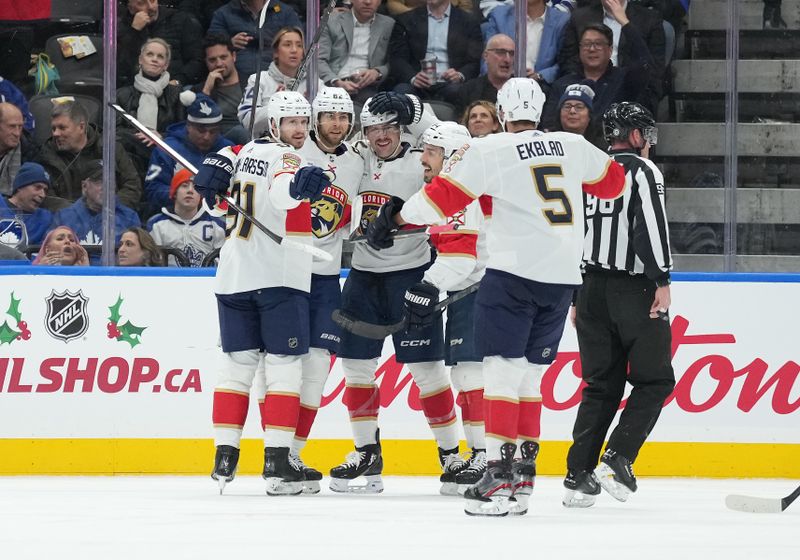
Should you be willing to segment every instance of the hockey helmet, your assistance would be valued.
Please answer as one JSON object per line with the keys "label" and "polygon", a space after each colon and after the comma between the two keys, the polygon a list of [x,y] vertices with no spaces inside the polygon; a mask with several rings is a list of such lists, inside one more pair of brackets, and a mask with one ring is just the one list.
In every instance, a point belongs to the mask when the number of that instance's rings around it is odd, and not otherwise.
{"label": "hockey helmet", "polygon": [[498,92],[496,105],[499,121],[504,130],[506,122],[523,121],[530,121],[536,123],[540,121],[545,100],[545,96],[540,86],[535,80],[517,77],[509,79]]}
{"label": "hockey helmet", "polygon": [[318,128],[319,114],[324,112],[341,113],[347,113],[350,117],[350,126],[345,137],[349,136],[353,129],[355,116],[353,103],[349,95],[345,89],[337,87],[323,87],[318,92],[312,104],[313,114],[313,126],[314,132],[318,135]]}
{"label": "hockey helmet", "polygon": [[443,148],[444,152],[445,158],[449,158],[454,152],[470,141],[471,137],[470,133],[465,127],[454,122],[447,121],[443,121],[435,124],[426,129],[423,133],[420,140],[421,144],[428,144]]}
{"label": "hockey helmet", "polygon": [[603,130],[606,141],[610,143],[616,140],[626,141],[633,130],[639,130],[646,141],[653,145],[657,144],[657,131],[655,120],[650,111],[638,103],[632,102],[621,102],[612,105],[603,115]]}
{"label": "hockey helmet", "polygon": [[280,126],[281,120],[285,117],[306,117],[311,119],[311,106],[302,94],[298,92],[288,91],[280,91],[273,94],[269,99],[267,106],[267,113],[269,125],[269,135],[276,141],[280,141]]}
{"label": "hockey helmet", "polygon": [[396,112],[390,112],[374,114],[370,112],[368,108],[372,100],[371,96],[363,105],[360,115],[360,122],[362,130],[370,126],[388,123],[396,122],[398,117]]}

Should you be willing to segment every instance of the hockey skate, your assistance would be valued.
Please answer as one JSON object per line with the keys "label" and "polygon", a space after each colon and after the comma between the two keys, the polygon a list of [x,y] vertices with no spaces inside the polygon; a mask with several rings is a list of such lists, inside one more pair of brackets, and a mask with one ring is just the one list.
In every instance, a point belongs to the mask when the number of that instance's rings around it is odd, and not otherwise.
{"label": "hockey skate", "polygon": [[227,483],[231,482],[234,478],[237,470],[240,450],[234,447],[226,445],[221,445],[216,447],[216,451],[214,467],[210,477],[218,482],[220,495],[222,494]]}
{"label": "hockey skate", "polygon": [[473,448],[466,467],[455,475],[455,481],[458,486],[458,493],[462,495],[471,486],[475,484],[481,479],[487,468],[487,459],[485,449],[479,449]]}
{"label": "hockey skate", "polygon": [[[374,494],[382,492],[384,488],[381,476],[383,464],[379,437],[376,434],[376,443],[358,447],[352,452],[347,455],[344,463],[331,469],[330,474],[331,478],[329,486],[332,491],[344,493],[353,493]],[[355,480],[362,477],[366,480],[364,484],[358,484]]]}
{"label": "hockey skate", "polygon": [[509,500],[513,493],[513,485],[512,462],[516,448],[516,444],[506,443],[501,446],[501,461],[488,461],[486,471],[481,479],[474,485],[468,488],[464,493],[465,503],[465,514],[473,516],[507,516],[510,507]]}
{"label": "hockey skate", "polygon": [[607,449],[601,458],[601,464],[593,471],[600,485],[613,497],[619,501],[623,502],[627,500],[630,494],[636,492],[637,486],[631,463],[628,459],[610,449]]}
{"label": "hockey skate", "polygon": [[267,482],[266,493],[271,496],[290,495],[300,494],[303,490],[304,475],[295,456],[289,455],[289,448],[283,447],[266,447],[264,451],[264,466],[262,476]]}
{"label": "hockey skate", "polygon": [[563,484],[566,489],[562,502],[563,505],[568,508],[587,508],[593,506],[596,500],[596,496],[600,494],[601,488],[598,481],[593,472],[582,470],[578,471],[569,469]]}
{"label": "hockey skate", "polygon": [[297,463],[304,476],[303,487],[302,494],[316,494],[320,492],[320,482],[322,479],[322,473],[314,468],[310,467],[303,462],[299,455],[290,453],[290,460]]}
{"label": "hockey skate", "polygon": [[457,447],[449,450],[438,449],[440,464],[443,472],[440,476],[441,487],[439,493],[443,495],[454,496],[458,495],[458,485],[456,481],[456,476],[468,466],[468,463],[463,460],[458,451]]}
{"label": "hockey skate", "polygon": [[512,466],[513,482],[513,495],[509,502],[509,515],[524,515],[527,513],[529,500],[533,490],[536,473],[536,466],[535,462],[539,451],[539,443],[531,441],[525,441],[520,446],[521,458],[514,461]]}

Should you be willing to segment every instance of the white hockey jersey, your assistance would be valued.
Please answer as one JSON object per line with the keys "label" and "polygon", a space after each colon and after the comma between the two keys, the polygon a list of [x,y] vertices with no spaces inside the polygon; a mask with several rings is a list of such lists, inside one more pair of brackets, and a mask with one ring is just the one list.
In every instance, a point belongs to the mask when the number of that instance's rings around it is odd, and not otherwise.
{"label": "white hockey jersey", "polygon": [[563,132],[545,133],[530,130],[517,133],[501,133],[473,140],[453,155],[439,175],[419,193],[406,202],[400,216],[408,223],[433,223],[453,214],[484,194],[492,196],[492,223],[487,232],[488,268],[499,270],[538,282],[571,285],[581,285],[580,266],[584,234],[584,215],[582,190],[601,198],[618,198],[626,187],[624,170],[606,154],[590,144],[581,136]]}
{"label": "white hockey jersey", "polygon": [[[177,249],[183,253],[189,261],[191,267],[200,267],[206,256],[214,250],[221,247],[225,240],[225,230],[221,221],[201,209],[190,219],[185,219],[163,207],[161,213],[149,219],[147,226],[156,244]],[[169,256],[168,266],[178,266],[174,256]]]}
{"label": "white hockey jersey", "polygon": [[[242,147],[236,158],[229,194],[240,206],[277,235],[291,237],[294,241],[311,244],[311,218],[309,201],[297,201],[289,195],[289,186],[296,170],[305,163],[291,146],[259,140],[254,140]],[[216,276],[216,293],[225,294],[244,292],[263,288],[284,286],[310,292],[312,256],[304,252],[281,246],[231,209],[226,215],[226,240],[222,248]]]}
{"label": "white hockey jersey", "polygon": [[[364,234],[369,224],[376,216],[381,206],[393,196],[407,200],[418,191],[423,183],[423,169],[420,162],[421,151],[412,149],[409,144],[402,144],[399,154],[393,158],[384,160],[377,157],[365,142],[358,142],[353,146],[357,152],[363,155],[366,163],[365,172],[359,190],[358,216],[352,217],[359,232]],[[376,251],[364,243],[355,244],[352,260],[353,268],[363,271],[380,273],[417,268],[431,261],[431,252],[427,236],[421,235],[414,235],[397,239],[391,248]]]}
{"label": "white hockey jersey", "polygon": [[320,149],[311,136],[299,151],[305,163],[317,166],[333,175],[332,185],[323,191],[321,199],[311,204],[311,216],[313,240],[315,246],[326,251],[334,257],[330,262],[314,258],[312,270],[314,274],[325,275],[338,275],[341,270],[341,259],[343,242],[348,233],[345,227],[351,219],[352,203],[357,194],[365,167],[363,157],[344,142],[334,153],[327,153]]}

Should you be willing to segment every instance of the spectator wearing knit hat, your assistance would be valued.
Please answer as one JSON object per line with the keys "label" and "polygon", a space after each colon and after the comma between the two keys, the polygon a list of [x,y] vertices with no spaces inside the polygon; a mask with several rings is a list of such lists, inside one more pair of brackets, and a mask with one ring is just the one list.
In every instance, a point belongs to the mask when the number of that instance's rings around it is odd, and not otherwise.
{"label": "spectator wearing knit hat", "polygon": [[[81,171],[82,179],[81,184],[82,194],[80,198],[70,206],[57,212],[53,218],[52,227],[63,225],[70,227],[75,233],[81,245],[101,245],[103,238],[102,209],[104,200],[103,191],[103,165],[102,160],[92,160],[85,165]],[[139,226],[141,222],[137,213],[120,202],[119,198],[115,198],[115,247],[119,242],[122,232],[131,227]],[[100,265],[100,253],[94,253],[89,257],[92,265]]]}
{"label": "spectator wearing knit hat", "polygon": [[[175,173],[171,181],[169,195],[173,203],[172,209],[162,208],[161,213],[149,219],[147,226],[154,240],[159,246],[177,249],[185,255],[192,267],[199,267],[210,252],[221,247],[225,239],[224,224],[221,219],[213,217],[201,207],[202,198],[195,189],[191,172],[184,168]],[[169,266],[177,266],[175,257],[169,256]]]}
{"label": "spectator wearing knit hat", "polygon": [[605,151],[608,145],[603,136],[601,117],[593,116],[592,111],[595,94],[591,86],[591,81],[587,80],[581,83],[568,85],[558,102],[559,121],[554,129],[581,135],[597,147]]}
{"label": "spectator wearing knit hat", "polygon": [[14,247],[23,247],[38,244],[43,240],[53,218],[50,212],[41,207],[50,186],[50,176],[40,164],[32,162],[28,162],[21,165],[12,185],[12,193],[8,198],[0,197],[0,241],[7,245]]}
{"label": "spectator wearing knit hat", "polygon": [[[199,168],[205,155],[210,152],[214,152],[233,144],[221,135],[221,126],[222,114],[216,103],[207,95],[184,90],[181,94],[181,101],[187,108],[187,120],[168,127],[164,141],[196,167]],[[151,156],[150,163],[145,181],[145,194],[149,208],[148,215],[156,214],[161,208],[170,206],[170,183],[178,165],[163,149],[155,148]]]}

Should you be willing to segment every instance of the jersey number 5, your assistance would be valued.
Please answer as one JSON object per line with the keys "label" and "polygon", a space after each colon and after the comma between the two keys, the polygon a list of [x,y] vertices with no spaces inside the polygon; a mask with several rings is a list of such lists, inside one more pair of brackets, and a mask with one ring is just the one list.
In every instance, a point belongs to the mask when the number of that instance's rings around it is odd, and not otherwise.
{"label": "jersey number 5", "polygon": [[571,203],[566,193],[561,189],[551,188],[548,183],[549,177],[563,177],[563,168],[559,165],[530,166],[534,184],[541,198],[547,202],[554,202],[559,203],[560,209],[543,209],[543,213],[546,219],[553,225],[564,225],[573,223],[573,212]]}
{"label": "jersey number 5", "polygon": [[[237,204],[252,216],[254,211],[254,201],[255,183],[251,182],[246,182],[242,185],[239,181],[233,183],[230,194]],[[252,231],[253,225],[251,221],[242,218],[239,225],[240,214],[231,208],[229,208],[226,217],[226,239],[228,239],[237,227],[236,236],[243,239],[248,239]]]}

